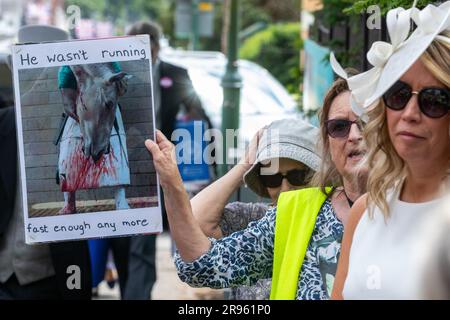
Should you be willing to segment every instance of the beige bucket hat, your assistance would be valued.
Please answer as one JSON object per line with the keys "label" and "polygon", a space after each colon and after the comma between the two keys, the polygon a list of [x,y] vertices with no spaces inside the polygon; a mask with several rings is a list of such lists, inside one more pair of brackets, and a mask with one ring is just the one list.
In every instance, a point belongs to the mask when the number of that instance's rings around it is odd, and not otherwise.
{"label": "beige bucket hat", "polygon": [[319,129],[305,121],[296,119],[286,119],[272,122],[264,131],[258,145],[255,164],[244,174],[244,181],[250,189],[260,196],[268,198],[270,197],[266,189],[262,184],[260,179],[261,171],[261,164],[276,158],[286,158],[294,160],[304,164],[311,169],[315,171],[319,169],[321,159],[316,151],[316,145],[319,135]]}

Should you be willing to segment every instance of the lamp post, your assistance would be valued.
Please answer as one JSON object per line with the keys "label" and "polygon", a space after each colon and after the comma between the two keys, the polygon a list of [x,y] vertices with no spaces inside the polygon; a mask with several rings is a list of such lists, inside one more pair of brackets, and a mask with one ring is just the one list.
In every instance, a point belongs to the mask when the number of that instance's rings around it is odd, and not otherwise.
{"label": "lamp post", "polygon": [[199,0],[191,0],[191,18],[192,16],[191,25],[191,38],[190,49],[193,50],[197,50],[198,48],[199,32]]}
{"label": "lamp post", "polygon": [[[242,85],[242,79],[239,73],[237,61],[238,59],[238,52],[239,8],[239,0],[228,0],[231,1],[230,10],[230,18],[229,29],[227,37],[227,53],[228,59],[226,67],[226,71],[222,79],[221,84],[223,88],[223,96],[224,98],[222,108],[222,130],[224,146],[224,159],[222,159],[224,163],[219,166],[219,173],[222,177],[228,170],[227,162],[230,149],[231,146],[227,143],[226,134],[227,129],[233,129],[233,134],[239,127],[239,116],[240,92]],[[237,137],[233,137],[233,146],[237,148]]]}

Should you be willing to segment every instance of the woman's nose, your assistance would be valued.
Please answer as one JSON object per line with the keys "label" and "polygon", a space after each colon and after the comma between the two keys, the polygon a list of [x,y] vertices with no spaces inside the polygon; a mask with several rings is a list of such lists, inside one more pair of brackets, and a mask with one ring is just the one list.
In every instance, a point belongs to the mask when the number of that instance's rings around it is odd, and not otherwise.
{"label": "woman's nose", "polygon": [[283,192],[290,191],[293,187],[288,181],[286,177],[283,177],[282,183],[281,185],[280,192]]}
{"label": "woman's nose", "polygon": [[420,119],[421,113],[418,102],[418,98],[417,94],[414,94],[410,99],[407,104],[403,110],[401,110],[402,114],[401,115],[402,119],[406,121],[417,121]]}
{"label": "woman's nose", "polygon": [[350,128],[350,131],[348,137],[348,141],[355,142],[361,141],[362,139],[362,133],[357,124],[355,123],[353,123]]}

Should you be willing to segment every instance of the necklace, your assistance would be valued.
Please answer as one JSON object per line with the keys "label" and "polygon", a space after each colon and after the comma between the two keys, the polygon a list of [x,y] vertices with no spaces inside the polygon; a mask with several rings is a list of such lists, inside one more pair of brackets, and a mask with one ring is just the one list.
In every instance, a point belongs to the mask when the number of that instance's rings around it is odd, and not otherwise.
{"label": "necklace", "polygon": [[353,205],[354,203],[355,202],[350,199],[344,189],[343,192],[347,200],[350,207],[350,209]]}

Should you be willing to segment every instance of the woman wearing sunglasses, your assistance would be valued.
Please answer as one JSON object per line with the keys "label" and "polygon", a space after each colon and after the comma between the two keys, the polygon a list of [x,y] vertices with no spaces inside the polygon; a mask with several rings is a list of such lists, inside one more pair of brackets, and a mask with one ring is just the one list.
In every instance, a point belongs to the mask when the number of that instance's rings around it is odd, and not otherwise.
{"label": "woman wearing sunglasses", "polygon": [[[366,170],[359,165],[364,151],[359,123],[350,108],[348,87],[345,80],[339,78],[326,95],[320,122],[320,140],[325,161],[321,165],[320,171],[315,178],[320,188],[309,188],[281,193],[276,208],[270,210],[259,220],[250,223],[247,228],[220,239],[206,236],[192,212],[192,208],[182,184],[173,155],[175,147],[158,131],[155,142],[147,140],[146,145],[153,156],[155,167],[166,195],[165,201],[173,238],[178,249],[175,260],[180,279],[196,287],[224,288],[255,284],[258,280],[272,277],[271,299],[327,299],[331,293],[343,232],[343,225],[347,219],[352,204],[364,191]],[[299,143],[304,138],[299,135],[293,143]]]}
{"label": "woman wearing sunglasses", "polygon": [[[425,259],[419,245],[428,239],[420,238],[420,226],[433,218],[433,208],[450,189],[450,15],[450,0],[438,7],[430,4],[421,11],[414,9],[394,9],[387,14],[390,38],[394,40],[386,57],[377,56],[381,64],[375,64],[376,72],[370,69],[367,73],[347,79],[350,84],[358,84],[358,77],[366,79],[366,85],[372,84],[373,90],[360,91],[358,85],[352,86],[352,93],[357,109],[359,104],[363,111],[367,110],[368,122],[365,133],[368,146],[368,164],[371,169],[368,180],[368,193],[355,203],[345,231],[340,261],[333,293],[333,298],[358,299],[417,299],[422,297],[421,268]],[[416,29],[407,39],[410,17],[415,21]],[[369,52],[368,57],[375,52],[381,53],[380,46],[386,47],[386,43],[379,43]],[[365,97],[358,95],[362,92]]]}
{"label": "woman wearing sunglasses", "polygon": [[[250,222],[257,220],[263,217],[268,210],[276,206],[280,193],[305,187],[308,183],[314,172],[318,170],[320,163],[320,157],[314,152],[319,130],[306,122],[292,119],[274,121],[268,126],[257,133],[250,143],[246,153],[239,163],[230,170],[227,174],[203,190],[191,200],[192,211],[206,236],[219,239],[246,228]],[[244,286],[232,289],[230,298],[238,300],[262,300],[269,299],[271,282],[268,278],[259,281],[253,286]],[[254,203],[234,202],[226,204],[232,195],[243,183],[260,197],[270,199],[271,203],[260,202]],[[269,161],[273,168],[272,172],[269,171]],[[265,172],[260,169],[265,168],[269,172]]]}

